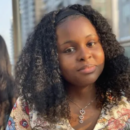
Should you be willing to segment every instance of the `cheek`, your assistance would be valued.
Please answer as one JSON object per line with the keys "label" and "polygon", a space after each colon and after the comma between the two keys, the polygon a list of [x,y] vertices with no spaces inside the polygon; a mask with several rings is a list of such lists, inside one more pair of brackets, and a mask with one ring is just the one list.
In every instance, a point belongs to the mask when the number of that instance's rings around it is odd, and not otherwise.
{"label": "cheek", "polygon": [[62,73],[66,73],[70,71],[71,70],[72,70],[74,63],[73,58],[72,58],[68,56],[69,57],[61,55],[59,56],[59,60],[60,68]]}
{"label": "cheek", "polygon": [[99,48],[94,52],[94,56],[96,60],[97,64],[104,64],[105,60],[105,57],[104,52],[101,46],[100,48]]}

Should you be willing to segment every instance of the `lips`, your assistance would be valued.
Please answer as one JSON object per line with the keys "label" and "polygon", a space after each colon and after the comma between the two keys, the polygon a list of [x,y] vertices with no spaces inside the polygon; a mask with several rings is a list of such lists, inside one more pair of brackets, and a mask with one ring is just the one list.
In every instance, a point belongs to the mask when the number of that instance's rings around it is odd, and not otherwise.
{"label": "lips", "polygon": [[96,70],[96,66],[94,65],[84,65],[86,66],[81,67],[78,71],[82,73],[88,74],[92,73]]}

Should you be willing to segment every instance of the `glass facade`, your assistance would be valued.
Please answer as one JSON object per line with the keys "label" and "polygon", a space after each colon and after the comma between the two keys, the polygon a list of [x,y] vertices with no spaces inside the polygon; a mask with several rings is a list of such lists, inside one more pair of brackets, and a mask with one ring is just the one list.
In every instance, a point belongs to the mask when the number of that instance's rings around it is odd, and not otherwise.
{"label": "glass facade", "polygon": [[20,9],[21,15],[20,13],[21,17],[21,29],[22,41],[23,47],[25,44],[29,34],[33,31],[35,24],[35,19],[34,10],[35,12],[34,7],[34,0],[20,0]]}

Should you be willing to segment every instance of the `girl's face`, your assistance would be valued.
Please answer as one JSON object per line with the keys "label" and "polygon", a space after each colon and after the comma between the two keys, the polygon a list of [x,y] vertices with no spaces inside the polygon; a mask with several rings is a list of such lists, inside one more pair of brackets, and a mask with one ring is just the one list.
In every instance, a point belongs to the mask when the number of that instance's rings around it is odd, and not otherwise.
{"label": "girl's face", "polygon": [[62,74],[62,75],[65,79],[70,85],[83,86],[89,85],[94,83],[98,78],[102,72],[104,67],[104,60],[105,60],[104,56],[104,52],[102,47],[97,33],[95,28],[87,18],[80,16],[82,17],[74,18],[70,17],[64,22],[58,25],[56,30],[58,41],[57,41],[59,61]]}

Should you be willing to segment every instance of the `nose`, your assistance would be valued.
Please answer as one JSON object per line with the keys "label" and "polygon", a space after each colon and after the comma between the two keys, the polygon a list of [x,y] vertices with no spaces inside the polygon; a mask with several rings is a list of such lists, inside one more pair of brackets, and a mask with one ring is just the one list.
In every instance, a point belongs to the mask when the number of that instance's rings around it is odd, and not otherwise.
{"label": "nose", "polygon": [[80,61],[86,61],[92,58],[92,54],[90,48],[88,48],[85,46],[84,46],[80,48],[78,53],[77,60]]}

